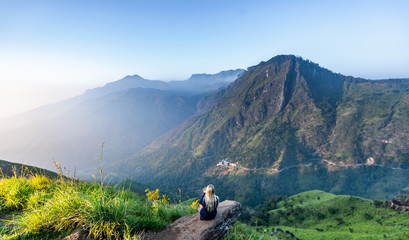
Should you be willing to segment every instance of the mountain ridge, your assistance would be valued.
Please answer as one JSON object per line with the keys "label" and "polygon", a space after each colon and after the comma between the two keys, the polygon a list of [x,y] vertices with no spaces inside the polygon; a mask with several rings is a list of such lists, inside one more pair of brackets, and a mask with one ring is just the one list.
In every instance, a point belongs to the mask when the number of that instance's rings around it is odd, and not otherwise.
{"label": "mountain ridge", "polygon": [[[408,147],[405,141],[409,132],[408,117],[409,79],[374,81],[344,76],[320,67],[316,64],[291,55],[281,55],[251,67],[222,93],[223,97],[206,113],[189,119],[180,127],[167,133],[147,147],[140,153],[122,162],[118,162],[116,168],[123,165],[128,171],[128,177],[154,184],[160,183],[164,188],[172,188],[167,182],[183,185],[188,179],[205,184],[203,179],[219,178],[223,171],[216,168],[216,164],[223,159],[250,168],[267,168],[278,169],[288,166],[307,163],[311,158],[323,158],[337,163],[358,164],[368,161],[393,167],[408,168],[409,158]],[[256,190],[246,189],[250,193],[258,192],[265,188],[259,183],[270,184],[281,179],[296,178],[296,171],[304,171],[310,179],[326,175],[333,177],[332,184],[342,175],[350,175],[354,172],[321,164],[316,164],[313,171],[298,169],[274,177],[268,176],[275,173],[250,173],[236,169],[228,172],[229,177],[224,177],[228,184],[221,183],[223,190],[237,184],[243,184],[243,179],[234,184],[232,178],[250,178],[257,182]],[[349,192],[344,182],[336,190],[335,185],[326,185],[318,182],[322,190],[345,194],[371,195],[370,190],[358,188]],[[355,172],[367,171],[362,176],[375,179],[364,188],[377,185],[382,178],[370,165]],[[383,141],[374,129],[382,129],[394,139],[385,146]],[[308,190],[300,181],[294,187],[304,191]],[[409,183],[409,179],[404,177],[399,180],[402,187]],[[282,193],[280,189],[268,190],[269,194]],[[394,185],[383,197],[398,189]],[[360,177],[355,178],[347,180],[356,183]],[[231,195],[240,194],[231,189]],[[194,191],[194,186],[188,187],[189,191]],[[394,105],[396,112],[390,113]],[[296,194],[293,191],[286,194]],[[229,194],[229,198],[236,199]]]}

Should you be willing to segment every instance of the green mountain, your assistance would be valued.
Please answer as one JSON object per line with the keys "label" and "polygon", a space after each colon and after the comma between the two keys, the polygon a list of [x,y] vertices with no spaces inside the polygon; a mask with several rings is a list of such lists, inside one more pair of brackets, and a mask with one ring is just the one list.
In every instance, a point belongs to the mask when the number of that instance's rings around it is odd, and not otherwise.
{"label": "green mountain", "polygon": [[[349,77],[334,73],[312,62],[290,55],[282,55],[250,68],[225,90],[217,93],[220,98],[206,113],[191,118],[178,127],[162,136],[136,155],[124,161],[116,163],[110,168],[115,172],[144,183],[158,185],[167,190],[175,190],[180,186],[187,194],[196,194],[197,189],[209,182],[215,183],[221,191],[220,196],[241,201],[245,204],[256,205],[262,202],[268,196],[279,194],[290,195],[313,189],[319,189],[338,194],[350,194],[381,199],[392,196],[409,184],[409,79],[395,79],[374,81]],[[223,159],[228,160],[223,164],[216,165]]]}

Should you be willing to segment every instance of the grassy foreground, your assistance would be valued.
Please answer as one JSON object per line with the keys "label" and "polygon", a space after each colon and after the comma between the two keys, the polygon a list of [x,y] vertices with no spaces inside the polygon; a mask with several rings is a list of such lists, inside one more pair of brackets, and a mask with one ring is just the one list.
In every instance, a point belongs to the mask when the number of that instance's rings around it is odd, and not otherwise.
{"label": "grassy foreground", "polygon": [[99,184],[82,182],[64,178],[51,179],[43,175],[35,174],[27,175],[22,177],[15,176],[0,178],[0,239],[60,239],[77,229],[86,229],[95,239],[138,239],[141,232],[149,230],[158,231],[182,216],[196,212],[190,205],[193,200],[177,204],[169,204],[167,196],[161,200],[157,191],[148,192],[150,200],[143,196],[124,190],[116,190],[109,186],[103,186],[103,182]]}
{"label": "grassy foreground", "polygon": [[[105,186],[102,177],[100,183],[90,183],[64,178],[60,176],[55,178],[41,174],[23,174],[23,176],[0,177],[0,239],[60,239],[68,235],[77,229],[83,229],[87,231],[96,239],[139,239],[141,232],[150,230],[159,231],[180,217],[197,211],[191,207],[194,199],[176,204],[169,204],[169,198],[165,195],[160,195],[159,190],[147,191],[146,197],[117,187]],[[381,207],[382,202],[365,199],[357,197],[336,195],[319,191],[309,191],[289,197],[275,197],[266,201],[262,207],[249,214],[244,211],[241,222],[237,222],[226,239],[231,240],[291,239],[290,235],[284,232],[289,231],[301,239],[409,239],[409,213],[397,212],[388,208]],[[271,235],[277,227],[284,231]],[[133,188],[128,185],[124,185],[128,189]]]}

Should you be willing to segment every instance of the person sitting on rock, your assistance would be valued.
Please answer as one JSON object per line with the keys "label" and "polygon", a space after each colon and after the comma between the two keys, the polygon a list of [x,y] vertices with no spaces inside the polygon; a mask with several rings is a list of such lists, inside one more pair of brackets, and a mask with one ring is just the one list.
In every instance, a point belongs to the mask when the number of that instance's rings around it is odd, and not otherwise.
{"label": "person sitting on rock", "polygon": [[203,190],[203,194],[199,201],[199,206],[198,210],[200,214],[200,220],[211,220],[215,218],[217,213],[217,209],[219,200],[218,196],[215,195],[215,190],[214,185],[210,184],[205,188]]}

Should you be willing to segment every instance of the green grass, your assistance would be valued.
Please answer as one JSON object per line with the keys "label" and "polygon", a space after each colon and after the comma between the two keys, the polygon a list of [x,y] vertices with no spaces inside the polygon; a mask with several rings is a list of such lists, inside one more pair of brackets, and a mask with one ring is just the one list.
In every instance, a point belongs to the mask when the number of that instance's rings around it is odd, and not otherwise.
{"label": "green grass", "polygon": [[101,184],[95,184],[60,178],[52,180],[42,175],[33,175],[21,177],[16,176],[0,179],[0,239],[59,239],[69,234],[76,229],[86,229],[95,239],[136,239],[140,232],[148,230],[159,231],[180,217],[197,211],[189,206],[189,202],[177,205],[161,203],[161,201],[149,201],[143,196],[124,190],[117,190],[109,186],[102,187]]}
{"label": "green grass", "polygon": [[230,231],[230,234],[224,239],[229,240],[240,240],[244,239],[249,240],[255,240],[280,239],[276,237],[271,237],[268,228],[261,228],[249,226],[239,222],[236,222],[236,223]]}
{"label": "green grass", "polygon": [[[284,233],[287,230],[291,230],[293,229],[287,228],[283,228],[283,232],[278,232],[273,236],[270,234],[275,231],[274,227],[253,226],[249,226],[240,222],[236,222],[233,227],[230,231],[229,235],[224,239],[227,240],[244,240],[242,239],[249,240],[289,240],[293,239],[288,234]],[[293,231],[290,232],[294,233]]]}
{"label": "green grass", "polygon": [[381,207],[382,202],[346,195],[336,195],[319,191],[309,191],[289,197],[275,198],[265,202],[264,206],[255,213],[247,223],[259,226],[259,232],[263,232],[263,229],[271,229],[277,227],[291,232],[301,239],[409,239],[409,214],[397,212],[391,209]]}

